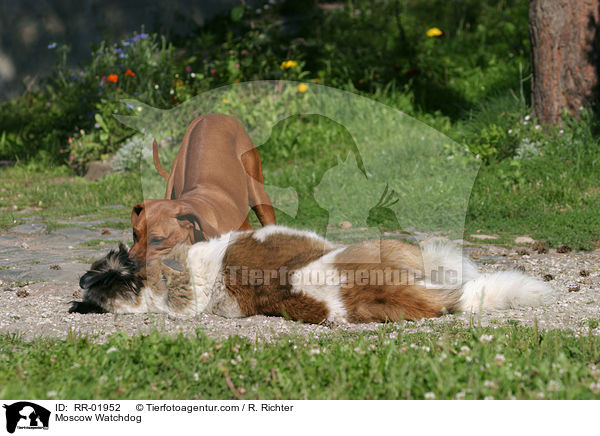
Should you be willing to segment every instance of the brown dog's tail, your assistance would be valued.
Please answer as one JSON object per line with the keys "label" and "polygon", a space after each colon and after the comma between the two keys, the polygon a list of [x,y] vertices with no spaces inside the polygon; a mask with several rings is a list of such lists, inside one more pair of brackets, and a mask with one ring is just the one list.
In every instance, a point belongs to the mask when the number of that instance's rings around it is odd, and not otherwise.
{"label": "brown dog's tail", "polygon": [[155,167],[160,175],[167,181],[170,175],[161,165],[158,153],[158,145],[156,141],[157,140],[154,140],[153,145],[153,160]]}

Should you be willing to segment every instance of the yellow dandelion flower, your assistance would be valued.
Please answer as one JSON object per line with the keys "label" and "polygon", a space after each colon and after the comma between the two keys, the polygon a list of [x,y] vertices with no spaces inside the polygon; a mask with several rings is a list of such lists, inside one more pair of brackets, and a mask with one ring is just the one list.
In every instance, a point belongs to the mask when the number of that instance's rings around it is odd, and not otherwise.
{"label": "yellow dandelion flower", "polygon": [[308,85],[304,83],[300,83],[297,88],[297,90],[299,93],[303,93],[307,91],[308,89]]}
{"label": "yellow dandelion flower", "polygon": [[283,61],[280,66],[280,69],[288,69],[294,67],[295,67],[298,65],[296,61],[292,60],[286,60],[288,61]]}
{"label": "yellow dandelion flower", "polygon": [[443,31],[436,27],[432,27],[434,28],[430,28],[426,33],[427,36],[430,37],[438,37],[443,35]]}
{"label": "yellow dandelion flower", "polygon": [[222,101],[224,102],[222,103],[228,103],[228,100],[224,98]]}

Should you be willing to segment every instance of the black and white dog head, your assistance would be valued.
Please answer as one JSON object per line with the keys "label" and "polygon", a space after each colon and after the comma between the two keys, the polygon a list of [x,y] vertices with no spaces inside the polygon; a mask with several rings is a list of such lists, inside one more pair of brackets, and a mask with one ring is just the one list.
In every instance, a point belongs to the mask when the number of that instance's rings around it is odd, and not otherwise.
{"label": "black and white dog head", "polygon": [[135,304],[143,284],[140,265],[129,256],[129,249],[120,242],[118,250],[112,250],[104,257],[94,262],[91,266],[90,270],[83,275],[80,280],[80,287],[84,290],[82,302],[73,302],[69,312],[92,313],[115,312],[119,305]]}

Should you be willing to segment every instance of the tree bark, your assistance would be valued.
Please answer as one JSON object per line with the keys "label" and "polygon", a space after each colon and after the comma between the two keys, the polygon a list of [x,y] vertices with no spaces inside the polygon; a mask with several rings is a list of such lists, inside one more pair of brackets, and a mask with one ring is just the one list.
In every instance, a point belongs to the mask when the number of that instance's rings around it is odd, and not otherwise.
{"label": "tree bark", "polygon": [[529,25],[531,46],[532,88],[532,103],[534,111],[539,120],[545,123],[556,123],[565,109],[575,116],[582,107],[587,107],[593,103],[598,94],[599,38],[599,16],[600,0],[530,0]]}

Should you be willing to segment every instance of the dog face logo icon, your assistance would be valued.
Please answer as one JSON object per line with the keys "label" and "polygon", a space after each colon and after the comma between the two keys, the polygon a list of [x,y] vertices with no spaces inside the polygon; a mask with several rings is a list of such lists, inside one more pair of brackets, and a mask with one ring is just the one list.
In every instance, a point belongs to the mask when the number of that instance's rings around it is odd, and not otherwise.
{"label": "dog face logo icon", "polygon": [[51,412],[43,407],[31,402],[24,402],[17,402],[10,405],[2,405],[6,410],[6,428],[9,433],[14,433],[16,428],[23,429],[48,429]]}

